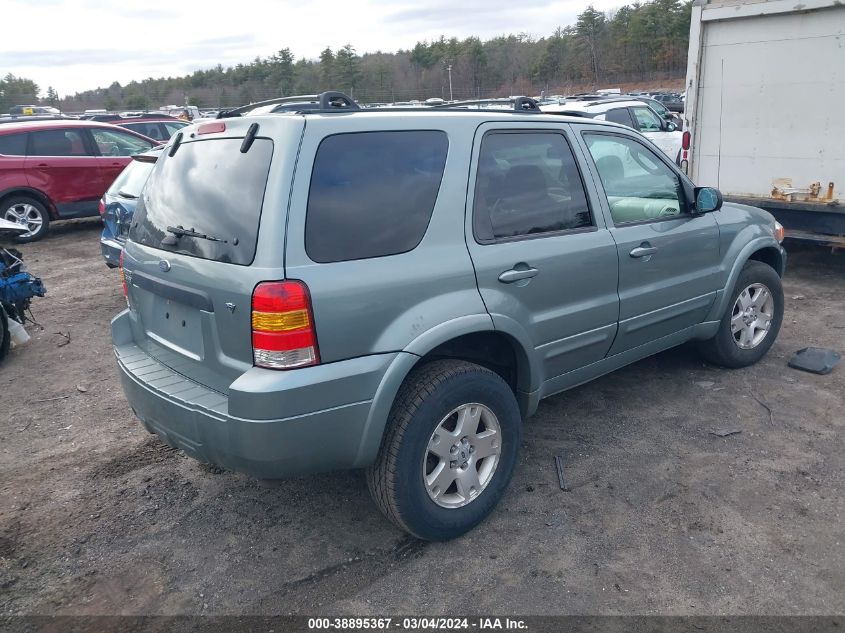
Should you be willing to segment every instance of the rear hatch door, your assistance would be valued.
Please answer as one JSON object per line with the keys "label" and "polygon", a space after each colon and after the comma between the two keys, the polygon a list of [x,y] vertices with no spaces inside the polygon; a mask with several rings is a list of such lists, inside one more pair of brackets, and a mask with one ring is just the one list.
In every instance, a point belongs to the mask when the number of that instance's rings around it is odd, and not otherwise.
{"label": "rear hatch door", "polygon": [[187,128],[175,136],[156,164],[138,201],[125,250],[124,263],[135,342],[146,352],[175,371],[211,389],[227,394],[229,385],[253,364],[251,340],[251,295],[257,282],[284,278],[283,251],[286,211],[295,154],[304,125],[301,117],[286,117],[286,122],[261,123],[253,141],[244,142],[250,122],[234,118],[212,128],[218,131],[202,134],[203,126]]}

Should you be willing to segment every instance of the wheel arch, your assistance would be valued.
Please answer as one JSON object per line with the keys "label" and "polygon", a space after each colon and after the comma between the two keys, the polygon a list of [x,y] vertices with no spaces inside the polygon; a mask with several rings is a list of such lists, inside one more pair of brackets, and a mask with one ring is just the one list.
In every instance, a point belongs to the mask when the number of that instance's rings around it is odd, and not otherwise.
{"label": "wheel arch", "polygon": [[717,321],[721,319],[732,291],[743,268],[748,261],[759,261],[768,265],[773,268],[779,277],[783,276],[785,268],[785,254],[781,246],[772,237],[758,237],[744,246],[735,257],[733,265],[724,287],[719,291],[719,295],[707,317],[706,321]]}
{"label": "wheel arch", "polygon": [[780,249],[773,246],[764,246],[750,254],[746,261],[751,260],[759,261],[768,265],[774,269],[780,277],[783,277],[785,266],[784,258]]}
{"label": "wheel arch", "polygon": [[375,460],[383,438],[391,408],[400,388],[412,371],[436,360],[451,359],[472,362],[490,369],[502,377],[513,391],[523,416],[532,414],[536,404],[529,391],[536,380],[527,350],[516,338],[505,332],[494,329],[489,314],[455,319],[461,323],[451,323],[450,336],[440,329],[449,324],[443,324],[419,337],[406,350],[399,354],[385,374],[373,400],[355,462],[355,467],[366,467]]}
{"label": "wheel arch", "polygon": [[55,206],[48,196],[39,190],[29,187],[14,187],[0,192],[0,205],[10,198],[17,196],[26,196],[34,198],[46,207],[50,220],[58,220],[58,213]]}

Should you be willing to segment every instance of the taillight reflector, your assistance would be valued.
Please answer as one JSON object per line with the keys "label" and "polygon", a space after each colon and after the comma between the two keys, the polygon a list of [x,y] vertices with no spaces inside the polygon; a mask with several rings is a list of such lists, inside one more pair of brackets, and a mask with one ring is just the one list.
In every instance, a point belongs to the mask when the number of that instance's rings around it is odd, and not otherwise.
{"label": "taillight reflector", "polygon": [[125,277],[124,266],[124,251],[121,251],[119,258],[119,277],[122,285],[124,296],[128,304],[128,290]]}
{"label": "taillight reflector", "polygon": [[275,369],[290,369],[319,364],[319,355],[311,308],[310,296],[306,285],[300,281],[291,280],[279,282],[263,282],[257,285],[253,293],[252,302],[252,338],[254,365],[261,367]]}
{"label": "taillight reflector", "polygon": [[200,135],[224,132],[226,128],[225,123],[221,121],[213,121],[215,122],[204,123],[199,126],[197,130],[197,134]]}
{"label": "taillight reflector", "polygon": [[691,136],[689,130],[683,132],[682,137],[682,149],[687,150],[690,148],[690,144]]}
{"label": "taillight reflector", "polygon": [[98,209],[100,216],[104,215],[105,211],[105,204],[103,199],[101,198],[99,202]]}

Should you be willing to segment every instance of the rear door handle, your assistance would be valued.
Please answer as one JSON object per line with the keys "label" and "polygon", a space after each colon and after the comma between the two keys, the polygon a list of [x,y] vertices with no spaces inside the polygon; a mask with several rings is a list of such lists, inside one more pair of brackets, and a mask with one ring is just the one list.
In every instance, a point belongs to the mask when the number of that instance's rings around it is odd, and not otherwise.
{"label": "rear door handle", "polygon": [[523,264],[511,269],[503,272],[499,275],[498,280],[503,283],[513,283],[524,280],[527,280],[537,275],[539,271],[524,264]]}
{"label": "rear door handle", "polygon": [[644,244],[640,246],[635,248],[629,253],[632,258],[639,258],[652,255],[657,252],[658,249],[649,245],[648,243],[644,243]]}

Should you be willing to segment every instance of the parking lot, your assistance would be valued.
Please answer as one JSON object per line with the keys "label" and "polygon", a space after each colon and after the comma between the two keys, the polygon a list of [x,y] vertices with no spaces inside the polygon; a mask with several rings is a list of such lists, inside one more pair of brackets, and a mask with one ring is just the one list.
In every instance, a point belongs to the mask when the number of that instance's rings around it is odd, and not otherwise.
{"label": "parking lot", "polygon": [[[539,412],[525,423],[524,441],[514,481],[492,517],[466,536],[444,544],[421,543],[404,535],[388,523],[371,503],[361,472],[336,473],[268,484],[199,464],[142,430],[123,398],[111,349],[108,321],[125,306],[116,271],[106,269],[99,253],[99,218],[54,226],[47,239],[21,247],[30,270],[44,279],[49,296],[34,302],[33,313],[43,329],[29,327],[34,340],[12,352],[0,368],[0,608],[4,614],[378,614],[390,613],[639,614],[816,614],[845,612],[845,413],[845,366],[824,377],[798,372],[785,366],[793,351],[811,345],[842,349],[845,336],[845,253],[792,246],[785,280],[786,314],[779,338],[762,363],[732,372],[704,364],[689,346],[671,350],[542,403]],[[561,490],[553,460],[562,455],[568,491]]]}

